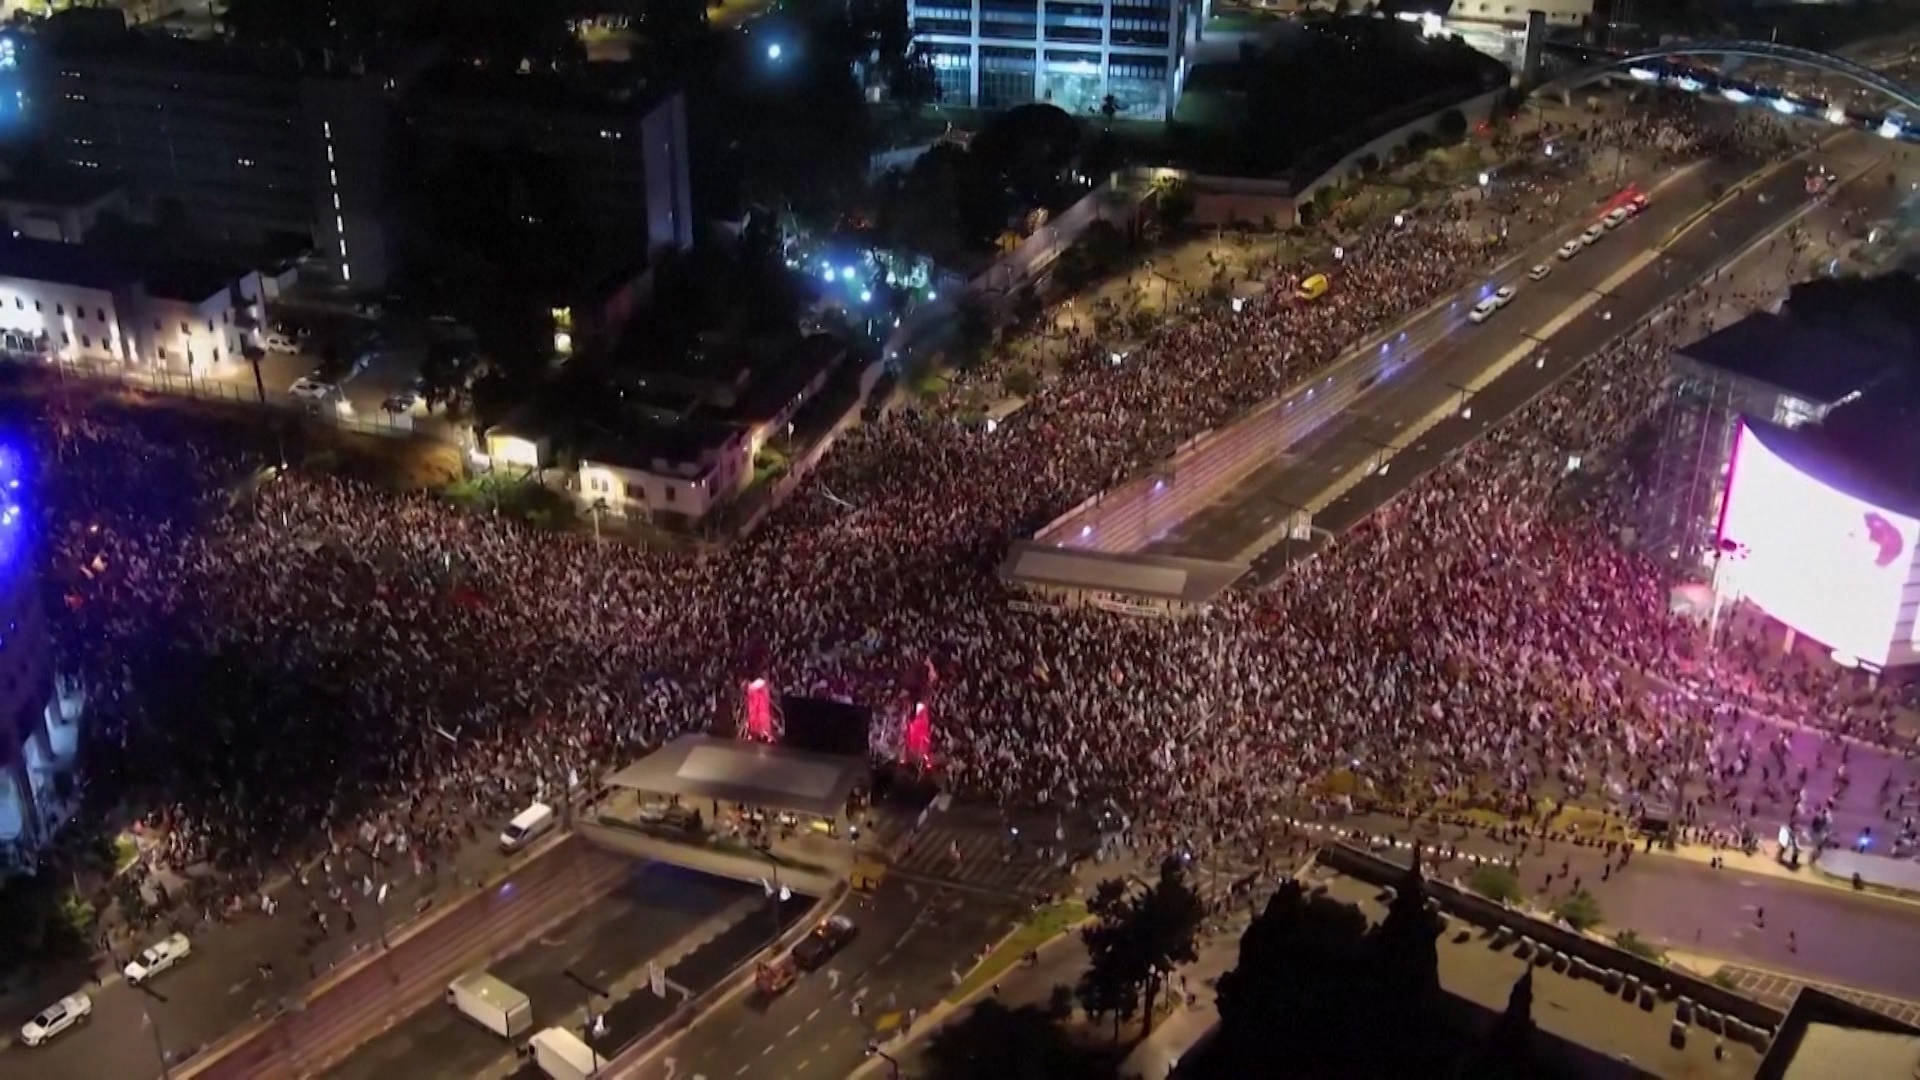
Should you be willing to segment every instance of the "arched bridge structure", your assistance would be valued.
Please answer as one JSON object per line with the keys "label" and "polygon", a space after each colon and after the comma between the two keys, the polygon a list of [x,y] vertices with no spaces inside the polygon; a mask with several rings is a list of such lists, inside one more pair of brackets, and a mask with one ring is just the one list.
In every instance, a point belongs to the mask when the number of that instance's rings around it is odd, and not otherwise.
{"label": "arched bridge structure", "polygon": [[1717,40],[1713,41],[1678,43],[1638,52],[1614,56],[1552,79],[1535,88],[1535,92],[1568,90],[1609,72],[1647,62],[1678,57],[1718,55],[1777,61],[1815,69],[1844,77],[1884,94],[1900,103],[1903,108],[1920,114],[1920,98],[1907,86],[1859,63],[1826,53],[1772,42],[1741,40]]}

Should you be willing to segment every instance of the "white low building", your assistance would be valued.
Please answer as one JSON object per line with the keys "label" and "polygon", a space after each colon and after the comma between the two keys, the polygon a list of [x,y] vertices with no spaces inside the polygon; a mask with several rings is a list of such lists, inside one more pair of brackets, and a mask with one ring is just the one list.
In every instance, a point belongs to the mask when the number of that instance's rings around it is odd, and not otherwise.
{"label": "white low building", "polygon": [[24,238],[0,242],[0,346],[9,355],[63,362],[123,366],[199,376],[226,374],[242,362],[259,324],[262,284],[257,271],[236,272],[202,263],[168,263],[137,267],[86,247]]}

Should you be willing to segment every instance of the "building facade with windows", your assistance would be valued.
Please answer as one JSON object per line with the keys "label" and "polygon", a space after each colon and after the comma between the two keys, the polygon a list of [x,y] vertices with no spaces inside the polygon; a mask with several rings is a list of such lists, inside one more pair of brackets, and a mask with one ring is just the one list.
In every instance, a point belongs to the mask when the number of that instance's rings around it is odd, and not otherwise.
{"label": "building facade with windows", "polygon": [[606,90],[598,68],[564,84],[558,77],[455,78],[431,46],[364,58],[305,61],[296,53],[224,42],[175,39],[160,31],[128,28],[114,9],[72,9],[44,22],[38,33],[13,40],[25,75],[21,128],[39,134],[74,169],[124,177],[137,212],[158,220],[176,214],[205,236],[237,246],[310,244],[319,270],[354,291],[379,291],[388,284],[398,220],[388,197],[395,145],[415,136],[523,143],[540,154],[558,157],[578,181],[576,195],[609,228],[647,244],[633,253],[636,265],[661,246],[689,247],[692,236],[684,102],[677,92],[641,93],[629,85]]}
{"label": "building facade with windows", "polygon": [[1202,8],[1198,0],[1096,0],[1087,3],[1058,0],[908,0],[908,16],[915,39],[929,55],[943,103],[991,110],[1044,101],[1080,116],[1099,113],[1107,96],[1112,95],[1122,117],[1170,120],[1185,82],[1187,48],[1198,39]]}
{"label": "building facade with windows", "polygon": [[173,263],[139,267],[123,264],[88,248],[49,241],[16,239],[0,241],[0,346],[8,354],[70,363],[113,364],[200,376],[231,373],[244,359],[244,348],[253,341],[261,311],[262,283],[258,272],[234,272],[202,263]]}
{"label": "building facade with windows", "polygon": [[32,853],[47,842],[78,804],[77,764],[84,699],[77,682],[58,675],[34,567],[30,521],[23,505],[26,470],[17,450],[0,444],[0,863],[10,869],[26,865]]}

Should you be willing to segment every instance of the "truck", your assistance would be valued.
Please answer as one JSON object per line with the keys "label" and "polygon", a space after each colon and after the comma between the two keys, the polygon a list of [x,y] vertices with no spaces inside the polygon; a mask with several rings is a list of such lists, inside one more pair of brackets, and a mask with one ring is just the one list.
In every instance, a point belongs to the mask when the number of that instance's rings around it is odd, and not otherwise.
{"label": "truck", "polygon": [[482,971],[464,975],[450,983],[446,992],[447,1001],[465,1015],[503,1038],[512,1039],[528,1031],[533,1023],[530,998],[489,973]]}
{"label": "truck", "polygon": [[560,1080],[586,1080],[600,1075],[604,1061],[591,1046],[568,1029],[561,1027],[550,1027],[535,1034],[529,1042],[536,1064],[547,1076]]}

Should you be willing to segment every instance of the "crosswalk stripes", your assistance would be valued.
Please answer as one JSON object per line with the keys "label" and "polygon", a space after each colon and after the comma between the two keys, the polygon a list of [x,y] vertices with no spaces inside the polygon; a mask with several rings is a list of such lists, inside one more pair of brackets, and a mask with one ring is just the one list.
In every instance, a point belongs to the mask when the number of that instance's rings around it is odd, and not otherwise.
{"label": "crosswalk stripes", "polygon": [[906,872],[1009,892],[1026,894],[1043,892],[1064,870],[1057,863],[1057,856],[1044,859],[1032,844],[1023,844],[1013,848],[1008,837],[992,831],[930,822],[914,839],[907,851],[895,860],[894,867]]}
{"label": "crosswalk stripes", "polygon": [[1790,976],[1736,965],[1725,965],[1719,970],[1738,991],[1783,1008],[1788,1007],[1802,986],[1813,985],[1862,1007],[1908,1024],[1920,1023],[1920,1003],[1882,996],[1830,984],[1813,983]]}

